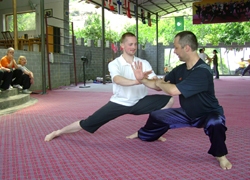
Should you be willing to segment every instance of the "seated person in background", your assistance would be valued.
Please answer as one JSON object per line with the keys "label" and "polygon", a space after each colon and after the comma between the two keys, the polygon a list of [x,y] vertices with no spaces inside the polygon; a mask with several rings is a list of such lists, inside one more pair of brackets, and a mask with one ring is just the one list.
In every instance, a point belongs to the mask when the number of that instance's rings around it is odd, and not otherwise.
{"label": "seated person in background", "polygon": [[17,63],[18,69],[15,70],[20,71],[22,75],[16,78],[13,82],[14,84],[18,84],[22,86],[23,90],[23,93],[30,93],[32,92],[28,90],[30,87],[32,83],[33,85],[34,81],[34,77],[32,72],[25,67],[25,66],[27,62],[26,57],[24,56],[20,56],[18,60],[18,65]]}
{"label": "seated person in background", "polygon": [[243,58],[242,57],[240,62],[238,62],[239,66],[235,71],[235,75],[236,74],[240,71],[240,73],[241,75],[245,68],[245,63]]}
{"label": "seated person in background", "polygon": [[11,83],[12,77],[12,71],[10,69],[2,67],[1,62],[0,64],[0,93],[1,91],[1,90],[5,90],[9,89]]}
{"label": "seated person in background", "polygon": [[[13,71],[12,80],[18,78],[16,77],[20,77],[22,74],[22,72],[18,71],[18,67],[14,58],[14,48],[11,47],[7,49],[7,53],[4,57],[3,56],[1,60],[1,64],[4,68],[8,68],[11,71]],[[18,84],[13,84],[12,82],[14,88],[22,89],[22,87]],[[9,87],[12,88],[12,86]]]}

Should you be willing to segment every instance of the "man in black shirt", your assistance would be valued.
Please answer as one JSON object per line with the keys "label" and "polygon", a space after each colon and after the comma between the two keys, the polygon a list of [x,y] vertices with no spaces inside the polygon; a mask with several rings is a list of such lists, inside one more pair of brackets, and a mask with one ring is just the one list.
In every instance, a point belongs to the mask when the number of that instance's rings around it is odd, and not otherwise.
{"label": "man in black shirt", "polygon": [[145,141],[153,141],[158,139],[170,129],[185,127],[191,127],[204,128],[205,133],[209,136],[211,144],[208,153],[214,156],[219,162],[222,169],[231,169],[232,165],[225,156],[228,152],[225,142],[226,138],[225,133],[227,129],[225,125],[225,118],[222,106],[220,106],[215,94],[214,90],[213,75],[211,69],[202,59],[200,59],[197,53],[198,44],[196,36],[191,31],[184,31],[176,34],[174,41],[174,51],[181,61],[185,62],[172,70],[170,73],[165,76],[164,80],[148,80],[144,78],[148,72],[142,72],[142,63],[137,63],[133,68],[137,80],[149,88],[161,90],[172,96],[179,95],[179,100],[181,107],[154,111],[150,113],[149,117],[145,125],[137,132],[127,137],[128,138],[132,139],[137,137]]}

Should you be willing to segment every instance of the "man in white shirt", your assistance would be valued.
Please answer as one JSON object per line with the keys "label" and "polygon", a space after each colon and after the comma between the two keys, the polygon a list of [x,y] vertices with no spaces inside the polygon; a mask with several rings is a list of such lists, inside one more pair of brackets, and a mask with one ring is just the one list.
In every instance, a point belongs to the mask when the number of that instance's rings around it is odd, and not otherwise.
{"label": "man in white shirt", "polygon": [[[113,94],[109,102],[98,110],[93,114],[84,120],[79,120],[61,129],[52,132],[45,137],[44,141],[49,141],[58,136],[69,133],[77,132],[83,129],[88,132],[93,133],[97,130],[103,125],[116,118],[125,114],[133,114],[135,115],[148,114],[153,111],[161,109],[166,108],[172,107],[173,103],[173,99],[171,96],[162,94],[147,95],[147,87],[139,82],[135,77],[133,71],[132,66],[138,61],[142,62],[143,66],[143,70],[145,77],[153,79],[157,78],[156,74],[154,73],[150,64],[145,60],[135,57],[135,55],[137,48],[137,39],[135,35],[129,32],[122,35],[121,42],[121,47],[123,50],[123,54],[119,57],[109,63],[108,67],[112,79],[113,85]],[[154,90],[160,90],[159,88]]]}
{"label": "man in white shirt", "polygon": [[204,52],[204,50],[203,49],[199,49],[199,54],[198,54],[201,59],[205,62],[206,62],[207,56]]}
{"label": "man in white shirt", "polygon": [[201,48],[203,49],[199,49],[199,54],[198,54],[201,59],[205,62],[210,65],[212,61],[212,60],[205,52],[205,48]]}

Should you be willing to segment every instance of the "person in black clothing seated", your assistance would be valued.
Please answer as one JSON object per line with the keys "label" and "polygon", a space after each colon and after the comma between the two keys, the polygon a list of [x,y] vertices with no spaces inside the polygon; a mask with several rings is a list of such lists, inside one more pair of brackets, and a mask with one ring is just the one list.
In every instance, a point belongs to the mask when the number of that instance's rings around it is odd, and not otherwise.
{"label": "person in black clothing seated", "polygon": [[34,76],[32,72],[25,66],[27,64],[27,60],[25,56],[20,56],[18,60],[18,65],[17,63],[18,69],[17,68],[16,71],[16,72],[22,75],[17,76],[12,83],[13,84],[20,84],[22,87],[22,92],[28,94],[32,92],[28,90],[30,87],[34,82]]}
{"label": "person in black clothing seated", "polygon": [[0,62],[0,93],[1,91],[1,90],[5,90],[9,89],[11,83],[12,77],[12,73],[13,73],[10,69],[3,67],[2,66]]}

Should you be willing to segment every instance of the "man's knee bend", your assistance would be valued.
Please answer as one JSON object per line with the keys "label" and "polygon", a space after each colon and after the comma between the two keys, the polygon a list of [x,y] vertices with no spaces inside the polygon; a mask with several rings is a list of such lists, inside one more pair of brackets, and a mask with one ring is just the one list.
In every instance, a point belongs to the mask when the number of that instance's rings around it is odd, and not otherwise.
{"label": "man's knee bend", "polygon": [[227,129],[225,125],[225,121],[223,117],[221,118],[213,118],[209,120],[204,128],[205,133],[208,135],[209,133],[209,131],[219,129],[217,130],[221,130],[226,131]]}
{"label": "man's knee bend", "polygon": [[206,125],[207,127],[211,126],[224,125],[225,124],[223,120],[221,119],[212,119],[208,121]]}
{"label": "man's knee bend", "polygon": [[159,113],[158,114],[159,110],[155,110],[157,111],[153,111],[149,114],[149,118],[151,118],[155,119]]}
{"label": "man's knee bend", "polygon": [[81,127],[83,129],[88,132],[93,134],[98,128],[92,126],[87,124],[86,121],[87,120],[81,120],[79,123],[79,124]]}

